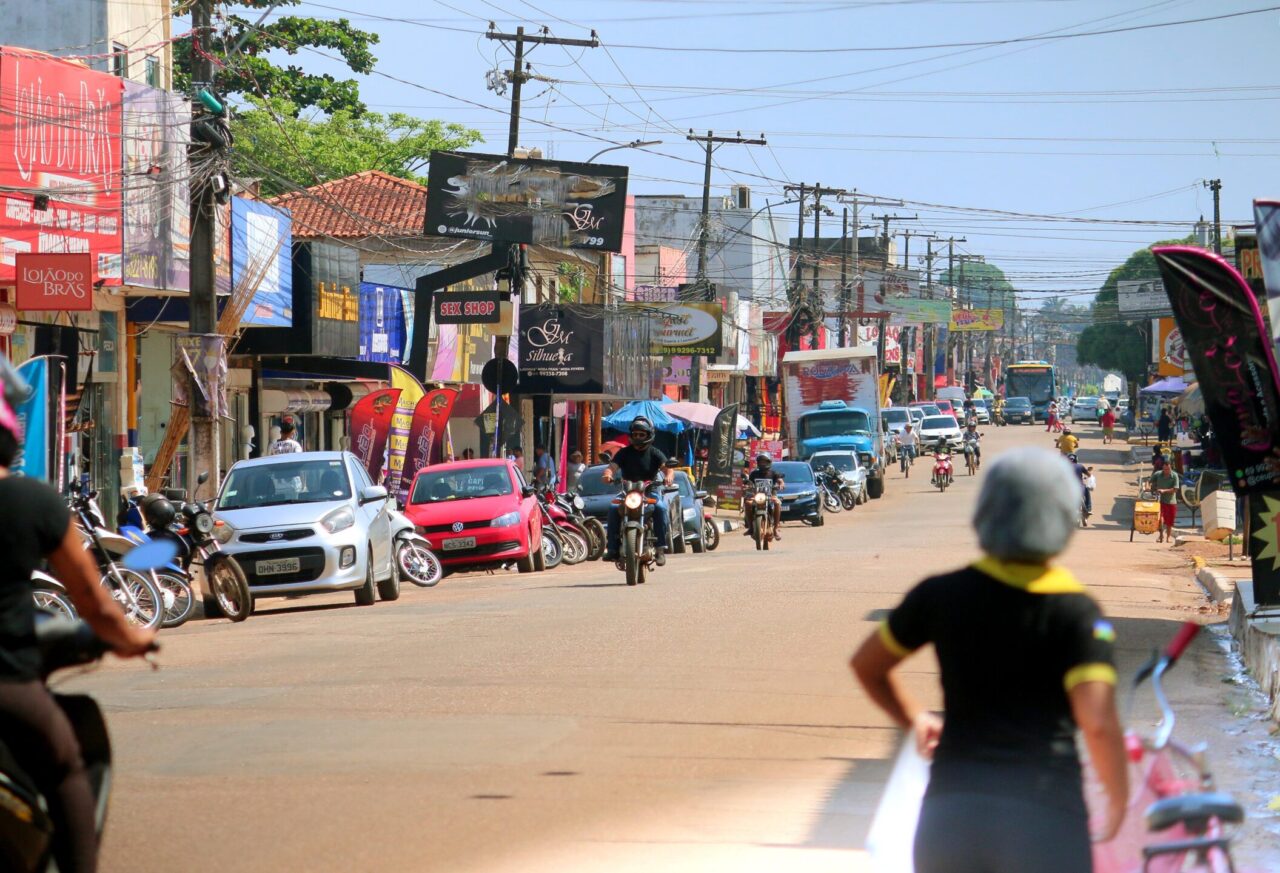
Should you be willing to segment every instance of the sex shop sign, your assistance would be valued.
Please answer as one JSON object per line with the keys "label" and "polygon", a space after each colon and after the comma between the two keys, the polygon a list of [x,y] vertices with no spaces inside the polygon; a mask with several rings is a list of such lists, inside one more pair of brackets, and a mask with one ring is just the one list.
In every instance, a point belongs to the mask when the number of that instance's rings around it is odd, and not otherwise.
{"label": "sex shop sign", "polygon": [[523,394],[601,394],[604,388],[604,357],[605,313],[600,306],[540,304],[521,306],[519,316],[519,391]]}

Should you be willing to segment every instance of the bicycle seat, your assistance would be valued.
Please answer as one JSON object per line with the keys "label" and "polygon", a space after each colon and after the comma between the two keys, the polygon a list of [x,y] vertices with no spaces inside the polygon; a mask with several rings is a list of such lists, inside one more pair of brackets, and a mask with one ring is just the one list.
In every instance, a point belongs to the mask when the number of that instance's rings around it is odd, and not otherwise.
{"label": "bicycle seat", "polygon": [[1205,831],[1209,819],[1214,818],[1225,824],[1240,824],[1244,818],[1243,808],[1229,795],[1221,793],[1193,793],[1166,798],[1154,803],[1146,810],[1145,817],[1148,828],[1151,832],[1159,832],[1178,824],[1184,825],[1189,832],[1196,833]]}

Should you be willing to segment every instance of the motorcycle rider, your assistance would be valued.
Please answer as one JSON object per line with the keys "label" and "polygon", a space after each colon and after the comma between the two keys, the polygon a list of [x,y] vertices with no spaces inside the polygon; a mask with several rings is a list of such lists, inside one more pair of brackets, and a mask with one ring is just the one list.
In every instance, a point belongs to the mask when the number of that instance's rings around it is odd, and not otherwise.
{"label": "motorcycle rider", "polygon": [[[648,481],[655,488],[674,485],[674,469],[666,467],[667,457],[653,445],[655,430],[653,424],[645,416],[636,416],[629,428],[629,444],[613,454],[601,479],[606,483],[612,483],[620,472],[623,481]],[[657,566],[664,566],[668,524],[666,503],[660,492],[648,495],[657,499],[652,512],[653,531],[656,543],[655,554]],[[610,508],[607,523],[607,547],[604,560],[614,562],[618,560],[621,535],[621,515],[619,505],[613,504]]]}
{"label": "motorcycle rider", "polygon": [[30,578],[37,565],[47,558],[54,575],[61,580],[80,615],[119,657],[143,656],[154,647],[154,632],[132,627],[107,590],[99,584],[99,571],[84,549],[68,509],[56,491],[38,480],[10,474],[22,438],[12,404],[28,390],[4,357],[0,358],[0,531],[0,741],[34,781],[45,798],[54,828],[53,856],[61,873],[85,873],[96,869],[97,842],[94,796],[72,725],[40,678],[40,656],[35,637],[35,609]]}
{"label": "motorcycle rider", "polygon": [[963,406],[963,419],[966,426],[977,426],[978,419],[974,402],[972,399],[965,399]]}
{"label": "motorcycle rider", "polygon": [[1055,441],[1055,445],[1064,456],[1068,456],[1075,453],[1078,447],[1079,442],[1078,438],[1074,435],[1069,427],[1064,426],[1062,433]]}
{"label": "motorcycle rider", "polygon": [[1092,502],[1091,491],[1088,487],[1087,481],[1093,474],[1093,469],[1079,463],[1076,453],[1072,453],[1067,456],[1068,463],[1072,465],[1074,473],[1080,481],[1083,492],[1084,515],[1087,519],[1092,513]]}
{"label": "motorcycle rider", "polygon": [[[784,485],[784,477],[772,469],[773,458],[768,453],[762,453],[757,456],[755,469],[747,477],[750,483],[764,480],[773,482],[774,492],[769,501],[774,523],[774,540],[780,540],[781,514],[781,500],[779,496]],[[751,532],[749,528],[745,526],[744,535],[750,536]]]}
{"label": "motorcycle rider", "polygon": [[967,448],[971,445],[973,448],[975,460],[975,467],[980,467],[981,463],[981,452],[980,443],[981,435],[977,431],[977,425],[975,421],[968,424],[965,431],[962,435],[962,447]]}

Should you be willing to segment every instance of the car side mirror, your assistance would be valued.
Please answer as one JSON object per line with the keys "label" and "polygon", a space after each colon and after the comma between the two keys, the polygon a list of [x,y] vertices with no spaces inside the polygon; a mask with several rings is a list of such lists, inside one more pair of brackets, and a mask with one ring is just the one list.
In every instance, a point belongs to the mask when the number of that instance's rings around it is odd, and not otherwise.
{"label": "car side mirror", "polygon": [[708,492],[704,490],[700,490],[695,492],[696,498],[700,500],[705,500],[708,496]]}
{"label": "car side mirror", "polygon": [[536,493],[536,489],[531,486],[525,485],[521,490],[521,495],[525,498],[533,497]]}
{"label": "car side mirror", "polygon": [[378,485],[370,485],[361,489],[359,493],[359,503],[362,505],[381,500],[385,500],[388,496],[388,491],[384,486]]}

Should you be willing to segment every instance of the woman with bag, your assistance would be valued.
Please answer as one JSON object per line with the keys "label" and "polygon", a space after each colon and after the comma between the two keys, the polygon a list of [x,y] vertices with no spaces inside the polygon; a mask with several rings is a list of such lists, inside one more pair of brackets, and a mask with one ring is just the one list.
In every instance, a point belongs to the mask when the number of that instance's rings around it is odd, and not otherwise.
{"label": "woman with bag", "polygon": [[[984,480],[973,522],[985,556],[968,567],[922,581],[854,654],[850,667],[868,694],[898,725],[912,730],[921,753],[934,758],[914,842],[915,873],[1088,873],[1092,868],[1090,838],[1074,732],[1082,730],[1091,761],[1108,797],[1107,817],[1095,839],[1111,840],[1123,821],[1128,793],[1125,749],[1115,704],[1114,631],[1086,590],[1069,572],[1048,562],[1064,550],[1076,526],[1080,481],[1066,460],[1043,449],[1027,448],[1008,453],[992,464]],[[905,658],[931,642],[935,646],[945,703],[945,720],[927,711],[907,691],[896,669]]]}

